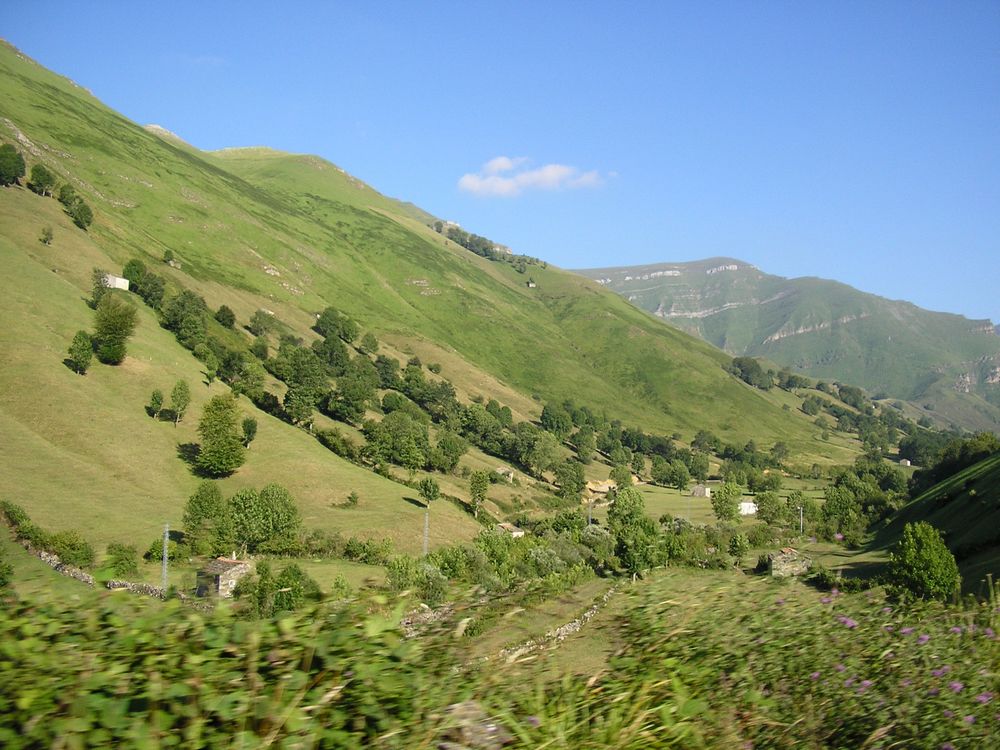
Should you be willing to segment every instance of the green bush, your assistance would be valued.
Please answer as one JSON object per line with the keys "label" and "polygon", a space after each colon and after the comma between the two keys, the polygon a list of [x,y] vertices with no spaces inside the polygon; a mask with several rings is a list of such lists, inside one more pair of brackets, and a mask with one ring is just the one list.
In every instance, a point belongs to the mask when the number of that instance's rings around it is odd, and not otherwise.
{"label": "green bush", "polygon": [[128,545],[120,543],[110,543],[107,548],[108,558],[108,564],[116,577],[126,578],[135,576],[139,573],[138,566],[138,551],[134,545]]}
{"label": "green bush", "polygon": [[77,531],[63,531],[52,534],[48,540],[48,550],[59,557],[62,563],[81,568],[89,568],[93,566],[95,559],[95,553],[93,548]]}
{"label": "green bush", "polygon": [[961,579],[955,559],[936,529],[927,522],[905,524],[902,537],[890,552],[890,562],[887,575],[889,582],[921,598],[936,599],[946,599],[952,596],[959,590]]}

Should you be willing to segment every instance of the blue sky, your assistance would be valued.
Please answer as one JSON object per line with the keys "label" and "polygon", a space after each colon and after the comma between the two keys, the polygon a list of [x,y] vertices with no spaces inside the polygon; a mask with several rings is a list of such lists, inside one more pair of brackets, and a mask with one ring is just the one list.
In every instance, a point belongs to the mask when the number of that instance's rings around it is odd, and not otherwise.
{"label": "blue sky", "polygon": [[573,268],[735,256],[777,275],[832,277],[873,293],[1000,323],[1000,2],[632,2],[460,3],[52,2],[6,2],[0,34],[43,64],[77,81],[135,122],[161,124],[203,150],[254,144],[324,156],[379,189],[522,252]]}

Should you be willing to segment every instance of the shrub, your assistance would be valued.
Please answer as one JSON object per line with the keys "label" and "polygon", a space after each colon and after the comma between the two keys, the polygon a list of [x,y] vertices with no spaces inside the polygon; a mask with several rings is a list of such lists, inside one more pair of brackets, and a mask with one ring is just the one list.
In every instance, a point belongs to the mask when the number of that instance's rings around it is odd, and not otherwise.
{"label": "shrub", "polygon": [[116,577],[131,577],[138,574],[138,552],[135,546],[118,543],[110,543],[107,549],[109,559],[108,563]]}
{"label": "shrub", "polygon": [[95,558],[95,553],[92,546],[76,531],[63,531],[50,535],[48,542],[48,550],[59,557],[62,563],[81,568],[88,568],[93,566]]}
{"label": "shrub", "polygon": [[961,577],[954,557],[943,541],[938,530],[925,521],[906,525],[901,539],[891,551],[888,578],[891,583],[903,588],[917,597],[932,599],[947,599],[958,591],[961,581]]}

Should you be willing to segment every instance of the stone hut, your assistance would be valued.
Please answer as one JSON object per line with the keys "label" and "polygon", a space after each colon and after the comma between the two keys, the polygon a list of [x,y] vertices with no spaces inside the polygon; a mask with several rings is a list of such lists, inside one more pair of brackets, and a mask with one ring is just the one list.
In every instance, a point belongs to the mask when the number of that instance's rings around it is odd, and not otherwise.
{"label": "stone hut", "polygon": [[197,574],[197,595],[201,597],[208,596],[215,596],[223,598],[231,598],[237,582],[252,570],[251,562],[230,558],[219,557],[209,562],[200,569]]}
{"label": "stone hut", "polygon": [[787,547],[777,552],[768,554],[768,573],[773,577],[788,577],[802,575],[807,572],[811,564],[811,560],[793,548]]}
{"label": "stone hut", "polygon": [[912,462],[908,459],[904,458],[899,461],[900,466],[903,467],[910,467]]}
{"label": "stone hut", "polygon": [[703,484],[700,483],[695,485],[692,489],[691,496],[694,497],[698,497],[711,498],[711,488]]}
{"label": "stone hut", "polygon": [[495,474],[502,478],[502,479],[508,483],[512,483],[515,477],[515,470],[506,466],[500,466],[495,469]]}

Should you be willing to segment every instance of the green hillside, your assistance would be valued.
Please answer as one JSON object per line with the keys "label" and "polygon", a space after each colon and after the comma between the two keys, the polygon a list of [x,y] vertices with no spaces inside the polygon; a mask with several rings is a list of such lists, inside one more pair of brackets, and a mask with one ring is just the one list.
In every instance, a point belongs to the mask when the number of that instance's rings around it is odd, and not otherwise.
{"label": "green hillside", "polygon": [[877,535],[874,547],[888,547],[898,539],[907,523],[925,521],[938,528],[958,561],[966,589],[981,594],[983,580],[987,574],[992,574],[994,580],[1000,580],[1000,453],[965,469],[929,489],[902,508],[889,525]]}
{"label": "green hillside", "polygon": [[715,258],[689,263],[668,263],[622,268],[587,269],[579,272],[622,295],[631,302],[676,327],[696,335],[732,354],[762,357],[815,378],[843,381],[866,388],[873,394],[910,401],[943,422],[969,429],[1000,430],[1000,339],[990,321],[975,321],[956,315],[926,311],[911,304],[866,294],[841,283],[815,278],[788,279],[764,273],[748,263],[728,258]]}
{"label": "green hillside", "polygon": [[[242,326],[259,308],[273,312],[283,330],[311,342],[316,313],[332,303],[376,335],[389,355],[439,363],[461,399],[498,398],[520,419],[537,419],[544,402],[568,398],[622,423],[690,441],[698,430],[712,430],[726,441],[788,444],[795,462],[828,464],[848,461],[857,444],[841,434],[825,441],[791,394],[756,391],[726,372],[727,355],[646,315],[595,283],[545,264],[529,265],[529,273],[474,255],[427,227],[433,218],[413,206],[383,196],[324,160],[252,148],[205,154],[159,129],[144,129],[112,111],[73,83],[42,68],[7,45],[0,48],[0,141],[16,145],[29,165],[42,164],[79,192],[94,209],[95,221],[87,233],[73,226],[58,202],[13,185],[0,191],[0,250],[6,271],[0,308],[7,323],[0,335],[6,359],[0,375],[0,423],[7,438],[0,449],[0,494],[24,505],[38,522],[51,529],[77,528],[96,542],[153,538],[165,520],[175,524],[197,480],[178,456],[178,446],[194,440],[195,423],[204,403],[224,385],[201,386],[203,368],[140,302],[138,328],[121,367],[96,366],[82,379],[61,363],[75,330],[92,328],[93,313],[85,303],[94,266],[116,272],[136,257],[165,278],[170,295],[187,288],[203,296],[212,309],[227,304]],[[243,468],[224,482],[226,492],[276,481],[290,488],[309,526],[393,539],[403,551],[416,551],[421,513],[412,490],[335,457],[305,431],[266,415],[241,398],[241,410],[260,419],[260,433]],[[190,416],[176,428],[147,418],[143,408],[152,389],[168,390],[181,377],[194,387]],[[467,515],[445,502],[432,529],[432,542],[471,537],[478,527]],[[358,508],[333,508],[354,489],[361,498]],[[240,330],[223,334],[235,345],[247,347],[251,338]],[[463,461],[473,469],[497,462],[472,453]],[[37,239],[47,225],[54,230],[51,246]],[[166,266],[161,259],[169,249],[180,267]]]}

